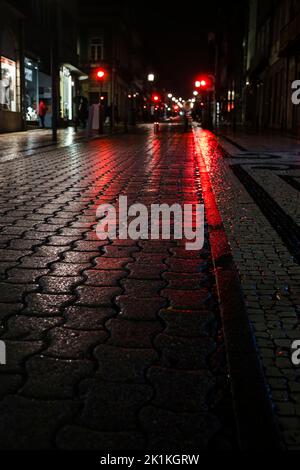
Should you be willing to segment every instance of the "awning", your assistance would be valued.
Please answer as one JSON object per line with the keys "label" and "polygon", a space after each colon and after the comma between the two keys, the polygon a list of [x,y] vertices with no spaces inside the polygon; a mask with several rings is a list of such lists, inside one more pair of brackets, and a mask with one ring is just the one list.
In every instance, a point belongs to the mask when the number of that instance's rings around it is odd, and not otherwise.
{"label": "awning", "polygon": [[63,66],[67,68],[74,74],[78,76],[79,80],[84,80],[89,78],[87,74],[83,72],[79,69],[71,64],[67,63],[64,63]]}

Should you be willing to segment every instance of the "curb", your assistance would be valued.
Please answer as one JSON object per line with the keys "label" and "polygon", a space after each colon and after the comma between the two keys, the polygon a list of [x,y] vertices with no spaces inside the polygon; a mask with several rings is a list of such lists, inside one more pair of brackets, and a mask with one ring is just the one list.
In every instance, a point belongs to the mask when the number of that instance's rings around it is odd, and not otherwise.
{"label": "curb", "polygon": [[224,335],[234,409],[240,450],[282,450],[283,446],[276,421],[262,367],[258,355],[253,334],[246,309],[237,269],[235,265],[223,223],[217,205],[210,178],[204,159],[198,149],[197,138],[194,133],[195,153],[197,158],[207,220],[209,228],[209,234],[213,263],[214,267]]}

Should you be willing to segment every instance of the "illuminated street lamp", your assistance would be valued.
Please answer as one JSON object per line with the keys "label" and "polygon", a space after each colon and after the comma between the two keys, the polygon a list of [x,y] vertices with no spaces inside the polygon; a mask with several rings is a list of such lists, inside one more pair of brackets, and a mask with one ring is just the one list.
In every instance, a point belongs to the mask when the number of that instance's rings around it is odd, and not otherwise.
{"label": "illuminated street lamp", "polygon": [[169,100],[170,99],[174,96],[170,93],[168,95]]}
{"label": "illuminated street lamp", "polygon": [[150,82],[154,82],[155,78],[155,75],[153,73],[149,73],[151,74],[148,74],[148,81]]}
{"label": "illuminated street lamp", "polygon": [[194,96],[197,96],[199,94],[198,91],[195,90],[193,93]]}

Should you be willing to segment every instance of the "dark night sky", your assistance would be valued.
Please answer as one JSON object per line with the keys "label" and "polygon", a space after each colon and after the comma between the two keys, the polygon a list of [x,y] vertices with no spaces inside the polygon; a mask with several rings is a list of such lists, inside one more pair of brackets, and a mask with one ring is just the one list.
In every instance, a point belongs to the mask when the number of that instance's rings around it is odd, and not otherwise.
{"label": "dark night sky", "polygon": [[208,66],[208,55],[207,46],[208,32],[214,29],[218,4],[218,0],[212,0],[184,1],[177,3],[165,0],[158,2],[134,2],[133,13],[134,20],[142,36],[146,57],[157,73],[159,78],[159,85],[176,94],[188,98],[192,93],[194,80],[198,74],[207,70]]}

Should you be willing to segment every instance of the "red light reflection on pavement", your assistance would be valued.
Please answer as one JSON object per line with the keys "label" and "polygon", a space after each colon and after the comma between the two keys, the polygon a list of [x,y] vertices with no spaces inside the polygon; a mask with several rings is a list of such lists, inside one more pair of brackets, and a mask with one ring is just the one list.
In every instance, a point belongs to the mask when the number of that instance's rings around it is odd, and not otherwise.
{"label": "red light reflection on pavement", "polygon": [[213,168],[213,159],[218,158],[222,158],[222,151],[214,135],[208,131],[202,131],[199,140],[195,136],[196,157],[200,173],[206,216],[210,230],[210,237],[214,259],[218,259],[219,257],[231,253],[226,234],[224,230],[222,219],[219,212],[212,187],[210,177],[210,173]]}

